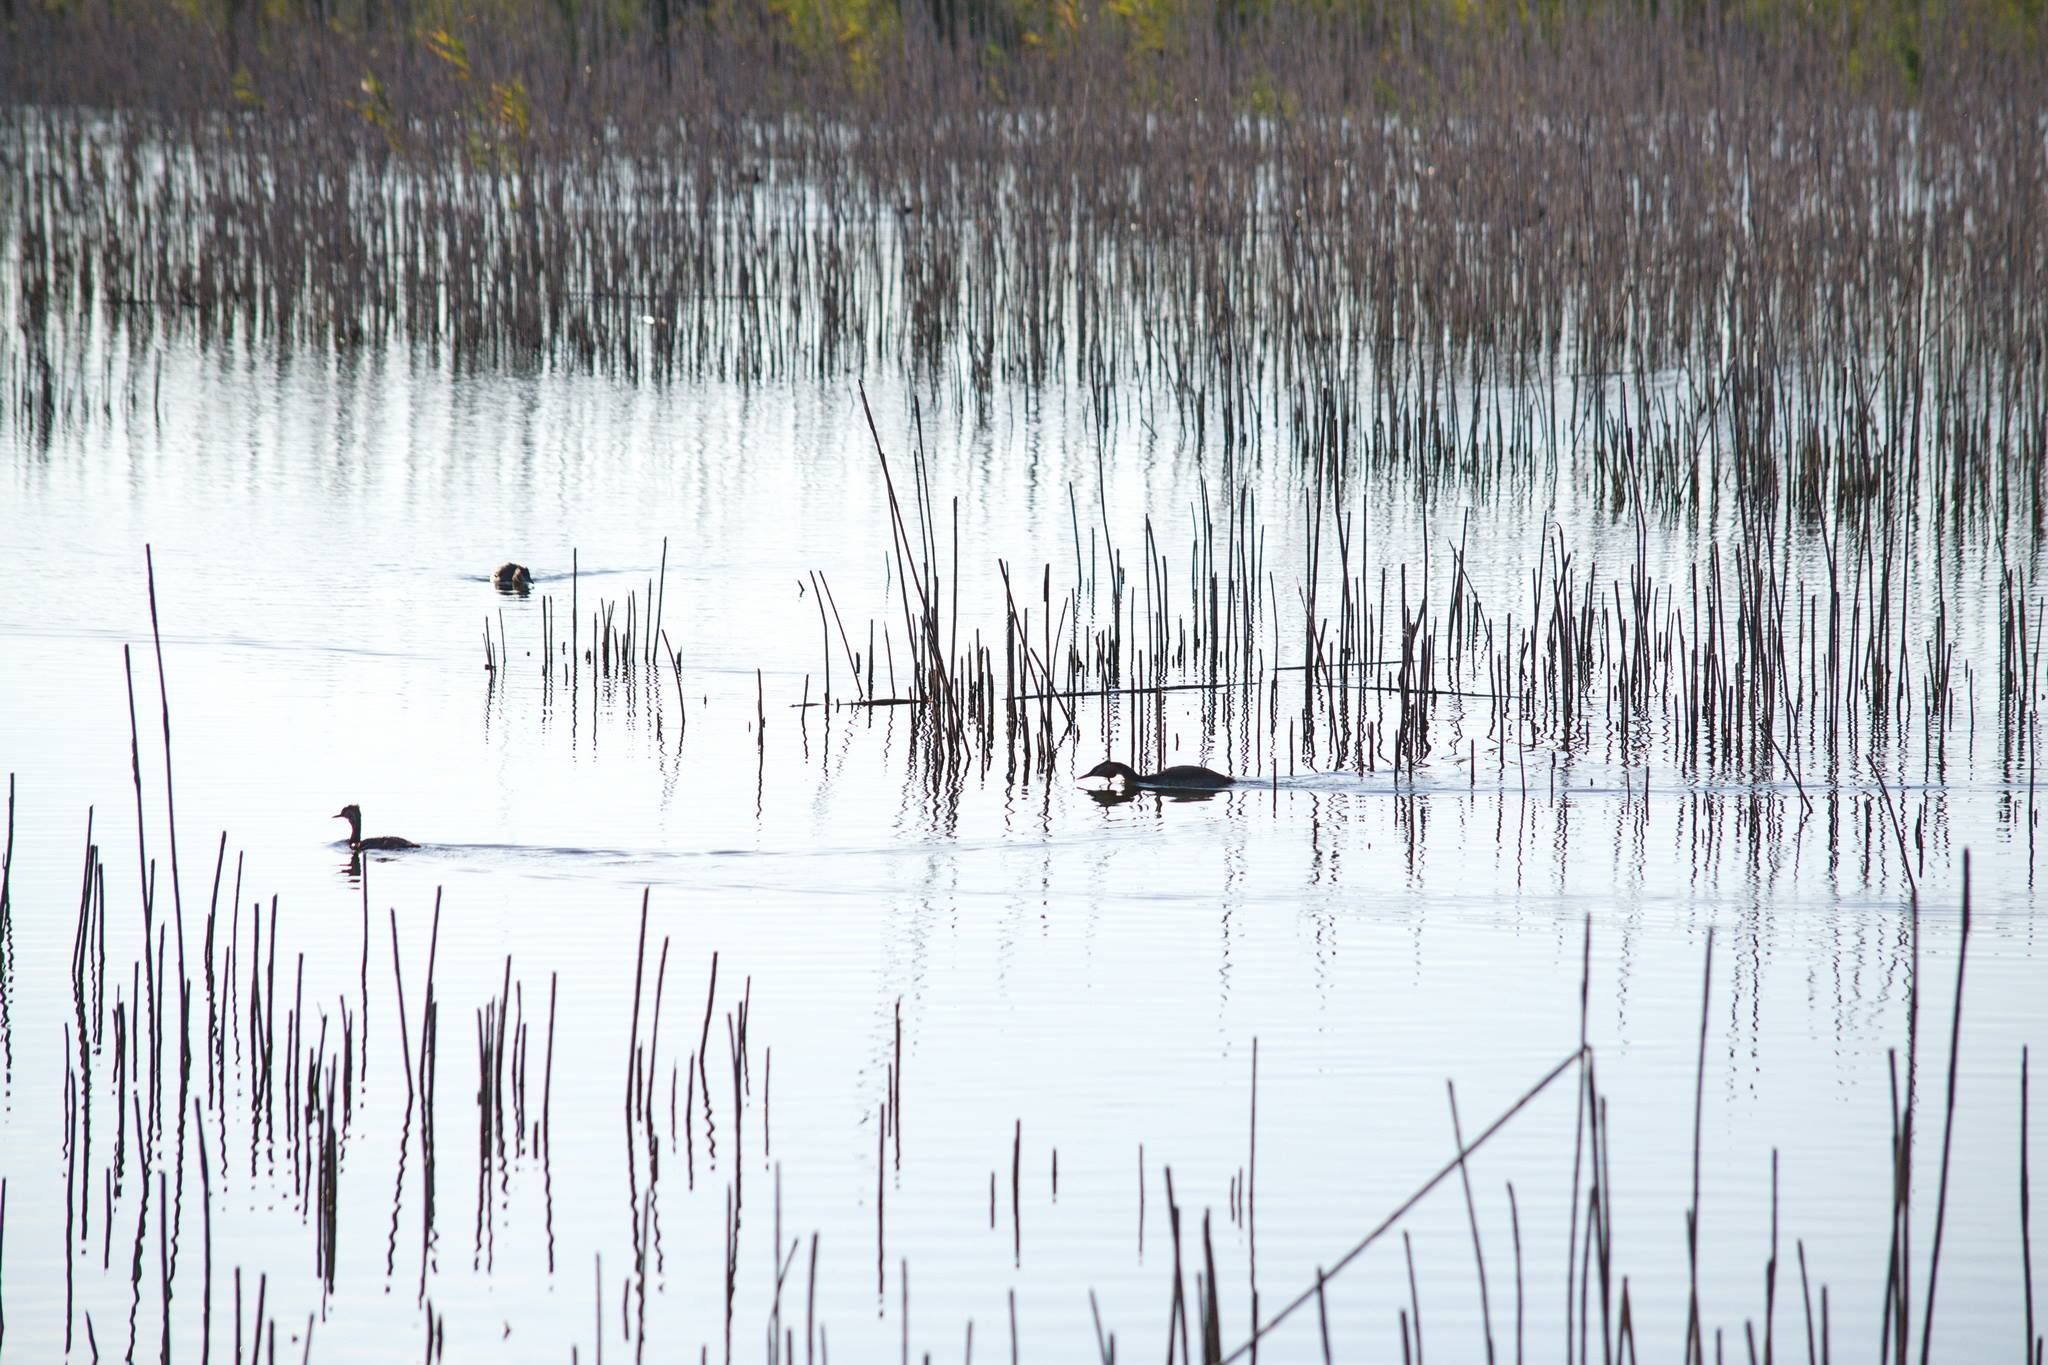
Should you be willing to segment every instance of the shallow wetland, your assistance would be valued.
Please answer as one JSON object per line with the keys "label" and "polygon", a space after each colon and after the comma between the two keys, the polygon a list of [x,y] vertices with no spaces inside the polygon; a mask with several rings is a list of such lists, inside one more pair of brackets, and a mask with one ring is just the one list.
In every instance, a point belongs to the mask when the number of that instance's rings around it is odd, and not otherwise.
{"label": "shallow wetland", "polygon": [[[629,79],[649,57],[590,58],[601,137],[547,104],[574,74],[478,40],[451,95],[448,51],[415,41],[351,98],[319,40],[274,38],[245,59],[269,102],[223,112],[172,86],[117,110],[67,103],[17,56],[0,131],[0,761],[9,781],[0,908],[0,1353],[9,1359],[1414,1359],[2039,1359],[2030,1220],[2031,1048],[2048,1040],[2035,921],[2048,378],[2048,165],[2038,66],[1929,66],[1911,99],[1817,78],[1792,55],[1642,19],[1638,59],[1584,74],[1603,34],[1590,18],[1461,88],[1423,59],[1378,67],[1379,106],[1341,93],[1358,52],[1276,29],[1242,41],[1302,57],[1298,106],[1242,100],[1239,60],[1198,44],[1179,115],[1017,74],[1007,101],[964,95],[936,58],[882,95],[771,117],[707,74],[664,123]],[[1238,774],[1215,795],[1083,791],[1075,777],[1104,758]],[[339,808],[421,848],[352,855]],[[75,60],[78,33],[28,18],[22,50]]]}

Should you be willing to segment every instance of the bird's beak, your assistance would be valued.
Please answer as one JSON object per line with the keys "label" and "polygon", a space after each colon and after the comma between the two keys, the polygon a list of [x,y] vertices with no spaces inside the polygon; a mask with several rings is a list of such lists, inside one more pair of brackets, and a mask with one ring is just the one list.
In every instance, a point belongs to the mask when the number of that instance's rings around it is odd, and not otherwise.
{"label": "bird's beak", "polygon": [[331,818],[343,819],[347,818],[344,812],[336,812]]}

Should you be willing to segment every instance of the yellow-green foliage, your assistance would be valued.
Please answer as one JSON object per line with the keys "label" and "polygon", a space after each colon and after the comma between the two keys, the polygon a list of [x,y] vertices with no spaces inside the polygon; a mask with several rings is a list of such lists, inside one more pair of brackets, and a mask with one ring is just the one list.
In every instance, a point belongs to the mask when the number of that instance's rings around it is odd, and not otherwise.
{"label": "yellow-green foliage", "polygon": [[360,83],[361,99],[349,101],[348,107],[372,126],[384,131],[387,137],[395,137],[392,106],[387,88],[382,80],[372,71],[366,71]]}
{"label": "yellow-green foliage", "polygon": [[[1083,0],[1019,0],[1009,8],[1019,47],[1036,59],[1042,60],[1061,53],[1081,32],[1085,16],[1082,8]],[[1007,55],[994,43],[985,57],[998,61]]]}
{"label": "yellow-green foliage", "polygon": [[[465,111],[460,133],[464,154],[476,166],[505,171],[517,169],[531,141],[535,111],[532,99],[523,78],[476,79],[468,44],[449,27],[437,24],[416,29],[411,40],[435,59],[443,76],[461,95],[458,105]],[[404,150],[407,145],[405,112],[395,107],[388,86],[373,68],[365,71],[358,85],[359,97],[346,101],[346,108],[382,132],[394,150]]]}
{"label": "yellow-green foliage", "polygon": [[[2048,58],[2048,0],[951,0],[967,24],[990,90],[1001,91],[1015,71],[1052,72],[1073,53],[1086,63],[1120,52],[1129,77],[1124,96],[1168,108],[1185,94],[1184,61],[1203,43],[1244,41],[1249,52],[1351,30],[1383,35],[1395,62],[1415,58],[1414,42],[1434,47],[1440,92],[1455,102],[1487,68],[1486,53],[1500,44],[1550,41],[1583,19],[1627,23],[1699,17],[1807,45],[1858,90],[1915,92],[1936,71],[1950,79],[1984,51]],[[588,60],[580,45],[600,55],[640,49],[665,14],[672,32],[722,36],[746,48],[765,42],[769,60],[788,68],[787,96],[801,101],[834,90],[868,91],[886,85],[905,36],[904,14],[935,0],[405,0],[403,0],[158,0],[156,13],[177,16],[222,45],[230,101],[260,107],[262,54],[283,29],[319,16],[338,42],[354,45],[364,77],[360,94],[342,97],[350,110],[396,139],[407,121],[378,77],[394,41],[415,44],[471,113],[471,153],[493,163],[516,157],[544,114],[516,73],[473,70],[477,53],[510,50],[481,36],[515,34],[559,46],[574,70]],[[1262,54],[1241,67],[1235,100],[1243,111],[1281,119],[1296,114],[1301,98],[1285,62]],[[1413,80],[1391,80],[1385,71],[1369,74],[1370,101],[1382,109],[1414,101]],[[25,0],[53,13],[111,2],[123,14],[138,0]],[[1480,60],[1443,62],[1446,45]],[[403,14],[411,30],[402,37],[386,25]]]}
{"label": "yellow-green foliage", "polygon": [[1287,88],[1270,71],[1260,71],[1248,81],[1242,97],[1245,111],[1262,117],[1289,120],[1297,116],[1299,102],[1293,91]]}
{"label": "yellow-green foliage", "polygon": [[257,108],[262,107],[262,100],[255,87],[254,79],[248,67],[244,64],[236,68],[231,79],[231,97],[236,104],[246,107]]}
{"label": "yellow-green foliage", "polygon": [[901,16],[891,0],[764,0],[766,7],[797,52],[814,65],[843,75],[855,89],[870,89],[879,76],[886,51],[901,37]]}
{"label": "yellow-green foliage", "polygon": [[1175,40],[1186,7],[1177,0],[1105,0],[1105,11],[1120,22],[1131,51],[1138,56],[1167,53]]}

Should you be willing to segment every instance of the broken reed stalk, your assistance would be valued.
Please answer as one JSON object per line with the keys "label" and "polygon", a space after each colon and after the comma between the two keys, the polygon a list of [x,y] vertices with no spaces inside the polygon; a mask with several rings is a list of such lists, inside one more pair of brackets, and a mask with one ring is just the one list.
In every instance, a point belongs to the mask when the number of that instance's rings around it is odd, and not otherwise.
{"label": "broken reed stalk", "polygon": [[1258,1037],[1254,1035],[1252,1045],[1247,1180],[1246,1221],[1248,1245],[1248,1286],[1255,1343],[1258,1324],[1259,1296],[1257,1277],[1257,1233],[1256,1214],[1258,1058],[1259,1050]]}
{"label": "broken reed stalk", "polygon": [[181,879],[179,872],[172,759],[171,723],[153,571],[153,547],[145,545],[146,576],[153,644],[159,678],[160,709],[162,723],[167,832],[170,848],[171,884],[179,933],[180,972],[183,976],[183,960]]}
{"label": "broken reed stalk", "polygon": [[[1376,1243],[1433,1190],[1461,1170],[1464,1160],[1483,1146],[1559,1078],[1585,1059],[1585,1049],[1575,1049],[1523,1092],[1465,1146],[1383,1217],[1364,1237],[1330,1265],[1326,1278],[1333,1278]],[[1224,1357],[1225,1365],[1251,1352],[1253,1342],[1268,1335],[1281,1323],[1316,1297],[1317,1288],[1311,1285],[1258,1325],[1252,1337]]]}
{"label": "broken reed stalk", "polygon": [[1703,1326],[1699,1301],[1698,1251],[1705,1060],[1710,1010],[1714,929],[1710,926],[1707,933],[1703,970],[1701,1018],[1696,1072],[1695,1117],[1693,1128],[1691,1197],[1686,1216],[1686,1233],[1689,1283],[1686,1345],[1688,1365],[1704,1365]]}
{"label": "broken reed stalk", "polygon": [[[10,771],[8,778],[7,816],[4,852],[0,852],[0,945],[8,945],[11,928],[11,872],[13,859],[16,793],[16,774]],[[11,957],[11,948],[0,947],[0,951],[6,951]]]}
{"label": "broken reed stalk", "polygon": [[552,1093],[552,1063],[554,1052],[558,974],[551,969],[547,1036],[543,1075],[543,1099],[541,1115],[541,1147],[545,1157],[552,1157],[551,1101]]}
{"label": "broken reed stalk", "polygon": [[1971,920],[1970,855],[1966,849],[1962,863],[1962,893],[1955,987],[1944,1110],[1942,1155],[1938,1178],[1935,1224],[1930,1254],[1926,1295],[1921,1320],[1921,1365],[1929,1362],[1936,1293],[1946,1219],[1948,1187],[1957,1088],[1965,977]]}
{"label": "broken reed stalk", "polygon": [[878,1301],[885,1295],[885,1230],[886,1174],[885,1149],[887,1130],[887,1114],[885,1105],[877,1112],[877,1143],[876,1214],[877,1247],[876,1264]]}
{"label": "broken reed stalk", "polygon": [[1419,1300],[1419,1285],[1414,1260],[1411,1236],[1405,1228],[1402,1234],[1403,1253],[1406,1266],[1410,1305],[1403,1322],[1404,1357],[1406,1352],[1407,1338],[1407,1323],[1413,1322],[1414,1356],[1416,1365],[1423,1365],[1425,1358],[1423,1346],[1423,1323]]}
{"label": "broken reed stalk", "polygon": [[1506,1184],[1507,1197],[1511,1218],[1511,1225],[1515,1264],[1516,1311],[1515,1316],[1515,1358],[1518,1365],[1522,1365],[1524,1358],[1524,1297],[1523,1258],[1518,1207],[1513,1182],[1509,1180]]}
{"label": "broken reed stalk", "polygon": [[643,894],[636,951],[633,999],[629,1032],[629,1050],[625,1075],[624,1113],[629,1130],[636,1113],[636,1106],[640,1101],[645,1083],[641,1074],[641,1055],[639,1023],[644,975],[649,898],[652,888],[643,888]]}
{"label": "broken reed stalk", "polygon": [[2031,1248],[2031,1204],[2029,1174],[2028,1050],[2023,1047],[2022,1054],[2020,1098],[2020,1188],[2019,1209],[2021,1225],[2022,1263],[2025,1305],[2025,1332],[2023,1355],[2038,1362],[2042,1354],[2042,1342],[2036,1331]]}
{"label": "broken reed stalk", "polygon": [[1892,1158],[1893,1170],[1890,1244],[1881,1338],[1881,1353],[1901,1365],[1906,1365],[1910,1343],[1912,1242],[1912,1193],[1918,1112],[1917,1100],[1919,1015],[1920,913],[1917,891],[1909,890],[1908,907],[1909,971],[1907,987],[1907,1040],[1903,1105],[1900,1102],[1896,1052],[1892,1053]]}
{"label": "broken reed stalk", "polygon": [[1463,1189],[1474,1249],[1480,1298],[1482,1327],[1488,1365],[1495,1361],[1495,1348],[1483,1249],[1469,1173],[1465,1158],[1466,1152],[1459,1120],[1454,1083],[1447,1079],[1446,1084],[1454,1134],[1458,1149],[1458,1169]]}

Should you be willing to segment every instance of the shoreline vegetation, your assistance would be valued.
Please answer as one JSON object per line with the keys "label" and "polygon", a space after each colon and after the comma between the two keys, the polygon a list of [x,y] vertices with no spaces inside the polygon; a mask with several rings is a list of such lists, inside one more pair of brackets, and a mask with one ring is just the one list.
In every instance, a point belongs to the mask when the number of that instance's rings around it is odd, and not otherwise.
{"label": "shoreline vegetation", "polygon": [[2041,0],[1748,0],[1741,4],[1459,0],[492,0],[463,6],[443,0],[5,0],[0,16],[12,56],[0,58],[13,102],[198,112],[243,108],[294,118],[349,115],[392,129],[445,116],[495,118],[523,138],[574,142],[587,133],[672,129],[711,114],[831,115],[859,124],[923,109],[959,115],[1143,112],[1179,121],[1472,117],[1575,87],[1607,97],[1617,117],[1653,115],[1712,90],[1742,102],[1802,92],[1817,102],[1929,111],[2038,86],[2048,10]]}
{"label": "shoreline vegetation", "polygon": [[1,62],[0,171],[13,186],[0,226],[11,260],[0,295],[27,352],[0,370],[31,433],[62,405],[68,336],[82,319],[112,320],[131,347],[168,335],[293,347],[414,346],[464,368],[546,364],[640,380],[837,381],[892,371],[985,405],[997,386],[1073,385],[1109,424],[1146,396],[1200,446],[1280,433],[1307,465],[1332,457],[1489,493],[1584,457],[1607,504],[1697,509],[1730,492],[1853,524],[1885,500],[1939,497],[1942,518],[2039,536],[2048,397],[2048,187],[2040,8],[1948,7],[1913,21],[1925,44],[1868,55],[1876,20],[1668,13],[1274,9],[1240,21],[1178,12],[1154,44],[1103,11],[1046,51],[939,42],[923,10],[894,11],[898,37],[864,69],[833,44],[811,52],[777,12],[691,11],[652,43],[644,14],[488,11],[438,22],[381,8],[327,14],[14,3]]}

